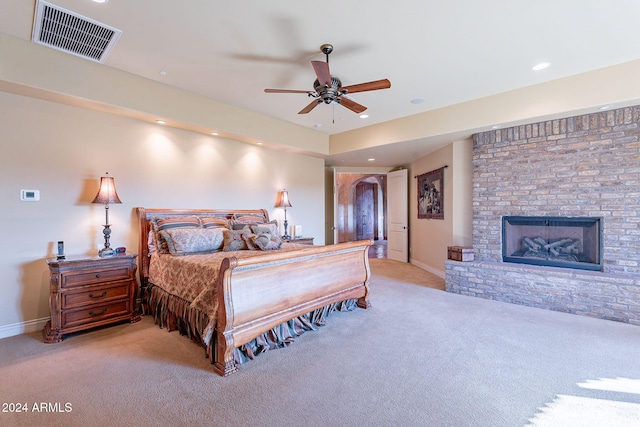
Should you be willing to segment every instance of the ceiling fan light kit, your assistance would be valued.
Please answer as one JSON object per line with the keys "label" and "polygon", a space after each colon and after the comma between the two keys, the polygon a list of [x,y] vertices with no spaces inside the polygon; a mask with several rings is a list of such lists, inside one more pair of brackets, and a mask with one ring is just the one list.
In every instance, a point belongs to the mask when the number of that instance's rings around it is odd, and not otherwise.
{"label": "ceiling fan light kit", "polygon": [[279,89],[265,89],[265,93],[304,93],[315,99],[297,114],[306,114],[313,110],[317,105],[323,103],[328,104],[335,103],[343,106],[358,114],[366,110],[366,107],[345,96],[349,93],[353,93],[377,90],[390,88],[391,84],[388,79],[379,80],[347,86],[343,87],[341,81],[338,77],[331,75],[329,67],[329,55],[333,50],[332,44],[323,44],[320,48],[321,52],[325,54],[327,61],[310,61],[317,77],[313,84],[314,91]]}

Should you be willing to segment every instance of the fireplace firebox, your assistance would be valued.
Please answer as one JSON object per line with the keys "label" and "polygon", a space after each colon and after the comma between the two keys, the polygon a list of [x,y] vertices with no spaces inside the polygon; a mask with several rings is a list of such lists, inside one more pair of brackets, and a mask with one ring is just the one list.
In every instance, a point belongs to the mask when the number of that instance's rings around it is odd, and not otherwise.
{"label": "fireplace firebox", "polygon": [[502,221],[502,257],[504,262],[518,263],[598,271],[602,271],[602,256],[601,217],[561,217],[539,216],[503,216]]}

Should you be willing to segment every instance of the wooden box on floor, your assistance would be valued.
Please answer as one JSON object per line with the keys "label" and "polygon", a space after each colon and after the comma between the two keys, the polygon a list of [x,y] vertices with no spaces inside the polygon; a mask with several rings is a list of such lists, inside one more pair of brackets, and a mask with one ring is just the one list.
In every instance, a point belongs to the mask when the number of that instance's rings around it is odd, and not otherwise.
{"label": "wooden box on floor", "polygon": [[469,247],[455,246],[448,246],[448,259],[457,261],[461,261],[465,262],[474,260],[474,255],[473,248]]}

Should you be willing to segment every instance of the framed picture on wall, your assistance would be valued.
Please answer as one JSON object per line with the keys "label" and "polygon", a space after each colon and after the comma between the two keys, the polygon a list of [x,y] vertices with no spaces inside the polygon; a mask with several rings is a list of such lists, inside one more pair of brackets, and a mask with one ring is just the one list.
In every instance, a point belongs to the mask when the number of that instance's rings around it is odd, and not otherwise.
{"label": "framed picture on wall", "polygon": [[444,219],[444,203],[443,199],[444,193],[444,167],[439,169],[417,176],[418,216],[419,219]]}

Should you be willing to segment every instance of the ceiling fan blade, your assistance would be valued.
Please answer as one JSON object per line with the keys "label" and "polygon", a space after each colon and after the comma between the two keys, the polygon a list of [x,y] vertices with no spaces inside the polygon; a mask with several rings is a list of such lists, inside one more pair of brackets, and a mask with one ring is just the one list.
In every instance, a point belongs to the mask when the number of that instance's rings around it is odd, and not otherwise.
{"label": "ceiling fan blade", "polygon": [[361,113],[367,109],[367,107],[357,103],[354,101],[348,98],[344,97],[340,97],[339,100],[340,100],[339,104],[351,110],[356,113]]}
{"label": "ceiling fan blade", "polygon": [[303,93],[308,94],[313,92],[306,90],[298,90],[278,89],[264,89],[265,94],[266,93]]}
{"label": "ceiling fan blade", "polygon": [[320,99],[316,99],[313,101],[300,111],[298,114],[306,114],[308,113],[315,108],[318,104],[322,102]]}
{"label": "ceiling fan blade", "polygon": [[331,81],[331,77],[329,69],[329,65],[327,62],[319,61],[311,61],[319,83],[326,86],[330,87],[332,86]]}
{"label": "ceiling fan blade", "polygon": [[340,91],[347,91],[348,94],[353,93],[367,91],[377,90],[389,88],[391,87],[391,82],[387,79],[380,80],[374,81],[358,84],[342,87]]}

